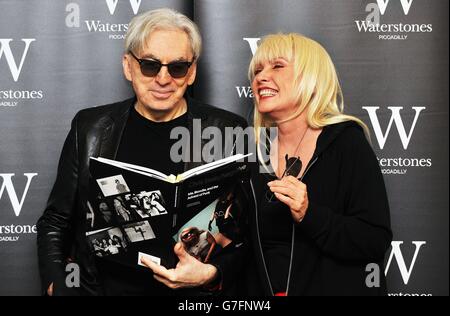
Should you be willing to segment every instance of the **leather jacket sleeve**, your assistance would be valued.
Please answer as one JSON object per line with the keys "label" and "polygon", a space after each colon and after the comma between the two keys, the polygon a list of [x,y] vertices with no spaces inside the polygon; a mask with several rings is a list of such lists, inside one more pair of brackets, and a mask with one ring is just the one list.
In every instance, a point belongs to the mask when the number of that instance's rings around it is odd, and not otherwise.
{"label": "leather jacket sleeve", "polygon": [[50,284],[54,283],[54,291],[60,282],[64,282],[65,278],[65,268],[68,250],[71,244],[71,223],[76,205],[78,174],[77,122],[78,114],[72,121],[71,129],[65,141],[59,162],[57,176],[56,180],[48,200],[44,213],[37,222],[37,239],[39,266],[41,277],[43,294],[45,294]]}

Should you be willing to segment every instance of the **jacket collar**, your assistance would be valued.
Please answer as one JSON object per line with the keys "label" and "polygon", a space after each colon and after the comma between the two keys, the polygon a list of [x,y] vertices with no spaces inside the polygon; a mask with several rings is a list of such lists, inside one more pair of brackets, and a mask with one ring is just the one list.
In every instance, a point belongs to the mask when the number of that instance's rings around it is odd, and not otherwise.
{"label": "jacket collar", "polygon": [[206,111],[202,110],[202,104],[196,100],[187,95],[185,95],[185,97],[187,102],[188,110],[187,108],[188,116],[191,119],[201,119],[202,121],[207,119],[208,117]]}
{"label": "jacket collar", "polygon": [[110,159],[115,159],[118,151],[123,132],[127,123],[131,107],[135,105],[136,99],[135,97],[119,103],[114,107],[112,111],[108,113],[107,120],[105,125],[103,134],[101,142],[100,155],[102,157]]}
{"label": "jacket collar", "polygon": [[356,123],[357,122],[351,121],[344,122],[330,125],[324,127],[322,132],[318,138],[315,152],[313,156],[314,157],[320,156],[339,136],[342,133],[348,128],[355,127],[362,130],[361,126]]}

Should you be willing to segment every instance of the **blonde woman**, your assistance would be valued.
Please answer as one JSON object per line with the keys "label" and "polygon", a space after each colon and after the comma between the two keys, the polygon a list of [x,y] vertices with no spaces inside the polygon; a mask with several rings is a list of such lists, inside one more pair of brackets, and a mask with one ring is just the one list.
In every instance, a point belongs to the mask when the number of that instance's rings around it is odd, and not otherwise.
{"label": "blonde woman", "polygon": [[[268,127],[276,126],[278,130],[277,141],[267,144],[257,139],[258,147],[270,152],[270,163],[264,167],[273,173],[258,172],[254,179],[256,194],[259,198],[256,216],[252,216],[253,238],[253,261],[246,274],[249,295],[381,295],[386,293],[386,289],[382,266],[385,253],[392,239],[388,201],[383,180],[376,157],[367,139],[368,129],[359,118],[343,114],[343,98],[335,68],[330,57],[323,47],[315,41],[298,34],[277,34],[264,37],[250,64],[249,75],[255,98],[255,111],[254,124],[257,136]],[[374,269],[371,263],[378,264],[380,274],[369,275]]]}

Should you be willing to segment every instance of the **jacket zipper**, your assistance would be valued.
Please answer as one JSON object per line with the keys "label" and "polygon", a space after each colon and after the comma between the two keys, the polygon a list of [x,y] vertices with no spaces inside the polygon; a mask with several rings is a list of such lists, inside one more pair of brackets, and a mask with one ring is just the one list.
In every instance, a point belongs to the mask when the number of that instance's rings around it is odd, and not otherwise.
{"label": "jacket zipper", "polygon": [[274,296],[274,292],[272,286],[268,272],[266,263],[262,247],[261,239],[260,238],[259,224],[258,217],[259,219],[258,212],[258,203],[253,185],[253,181],[250,181],[250,183],[252,191],[254,197],[255,205],[256,226],[256,227],[259,250],[262,258],[264,270],[269,287],[270,288],[271,296]]}
{"label": "jacket zipper", "polygon": [[[256,197],[253,185],[253,181],[250,181],[250,183],[255,202],[255,206],[256,226],[257,235],[259,250],[262,258],[265,275],[271,292],[271,295],[274,296],[274,292],[273,289],[268,272],[266,263],[263,251],[262,246],[260,235],[259,224],[258,207],[258,203]],[[289,295],[289,291],[291,274],[292,270],[295,239],[295,223],[292,227],[293,229],[291,244],[291,255],[289,269],[288,280],[287,284],[286,295]],[[311,162],[306,170],[300,180],[304,180],[303,179],[310,169],[316,162],[318,159],[318,157],[314,157],[316,158]]]}
{"label": "jacket zipper", "polygon": [[[292,233],[291,250],[290,261],[288,277],[286,292],[286,296],[289,296],[290,281],[292,273],[293,261],[295,245],[295,224],[292,224]],[[300,180],[301,181],[303,181],[304,178],[307,173],[310,169],[316,162],[318,159],[318,157],[316,157],[311,163],[306,170],[302,176]]]}

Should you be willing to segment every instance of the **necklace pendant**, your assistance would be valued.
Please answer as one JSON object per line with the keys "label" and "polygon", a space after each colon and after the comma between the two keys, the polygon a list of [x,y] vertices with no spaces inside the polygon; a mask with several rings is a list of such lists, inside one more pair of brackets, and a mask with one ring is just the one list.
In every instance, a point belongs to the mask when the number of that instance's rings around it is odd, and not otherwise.
{"label": "necklace pendant", "polygon": [[286,163],[286,167],[283,177],[286,176],[291,176],[296,177],[299,175],[302,168],[302,162],[300,158],[301,157],[290,157],[290,159],[287,153],[285,157]]}

